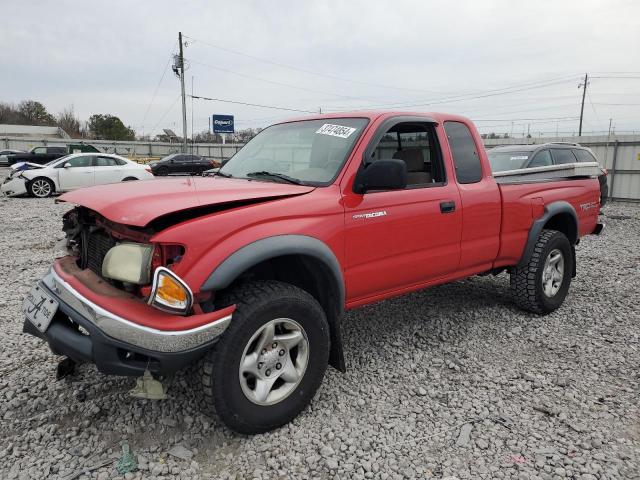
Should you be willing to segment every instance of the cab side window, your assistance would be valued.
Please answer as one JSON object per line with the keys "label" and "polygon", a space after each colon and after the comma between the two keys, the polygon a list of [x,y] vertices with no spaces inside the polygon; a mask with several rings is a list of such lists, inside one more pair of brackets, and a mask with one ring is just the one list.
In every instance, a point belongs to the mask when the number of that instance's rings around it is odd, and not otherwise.
{"label": "cab side window", "polygon": [[553,161],[549,150],[540,150],[534,157],[531,161],[528,166],[530,168],[536,167],[551,166],[553,163]]}
{"label": "cab side window", "polygon": [[400,123],[391,127],[381,138],[373,151],[371,161],[386,159],[394,159],[401,160],[407,165],[407,188],[424,187],[445,183],[444,169],[432,124],[414,123]]}
{"label": "cab side window", "polygon": [[461,122],[449,121],[445,121],[444,127],[450,146],[455,167],[458,183],[462,184],[477,183],[482,179],[482,168],[478,152],[473,138],[467,126]]}

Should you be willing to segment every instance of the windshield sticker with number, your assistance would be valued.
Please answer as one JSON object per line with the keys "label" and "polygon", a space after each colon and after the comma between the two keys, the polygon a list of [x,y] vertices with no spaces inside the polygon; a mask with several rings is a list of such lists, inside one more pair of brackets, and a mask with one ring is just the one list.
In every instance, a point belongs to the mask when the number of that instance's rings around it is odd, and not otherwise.
{"label": "windshield sticker with number", "polygon": [[356,128],[348,127],[339,125],[331,124],[325,124],[315,132],[316,134],[320,134],[333,136],[343,138],[347,138],[356,131]]}

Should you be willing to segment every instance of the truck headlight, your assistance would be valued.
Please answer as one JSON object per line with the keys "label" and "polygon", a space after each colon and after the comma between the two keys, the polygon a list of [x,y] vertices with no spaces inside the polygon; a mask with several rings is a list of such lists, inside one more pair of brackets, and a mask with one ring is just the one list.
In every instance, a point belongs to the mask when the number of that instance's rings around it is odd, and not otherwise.
{"label": "truck headlight", "polygon": [[158,267],[155,271],[153,284],[151,294],[149,298],[149,304],[161,310],[184,315],[188,313],[191,308],[193,300],[193,295],[189,288],[177,275],[167,268],[163,267]]}
{"label": "truck headlight", "polygon": [[102,276],[106,278],[139,285],[144,285],[150,283],[151,262],[154,249],[153,245],[128,242],[123,242],[111,248],[107,253],[104,258],[102,266]]}

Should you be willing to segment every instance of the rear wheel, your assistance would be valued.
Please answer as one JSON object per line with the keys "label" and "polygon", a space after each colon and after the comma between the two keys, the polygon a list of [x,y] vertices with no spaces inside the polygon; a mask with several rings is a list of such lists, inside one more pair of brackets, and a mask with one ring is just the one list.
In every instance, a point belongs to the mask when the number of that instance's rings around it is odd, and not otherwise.
{"label": "rear wheel", "polygon": [[28,186],[28,190],[31,196],[38,198],[43,198],[48,197],[52,195],[54,191],[54,185],[52,181],[46,178],[42,177],[38,177],[30,182]]}
{"label": "rear wheel", "polygon": [[121,180],[124,182],[130,181],[134,181],[138,180],[137,178],[133,177],[128,177]]}
{"label": "rear wheel", "polygon": [[311,295],[295,286],[275,281],[248,282],[233,290],[224,303],[237,305],[229,326],[214,347],[205,357],[201,366],[201,379],[206,400],[228,427],[240,433],[253,434],[272,430],[289,422],[307,406],[321,383],[328,363],[330,341],[328,323],[321,307]]}
{"label": "rear wheel", "polygon": [[557,309],[563,302],[568,292],[574,267],[575,260],[569,240],[563,233],[553,230],[543,230],[538,238],[529,262],[525,266],[512,270],[510,280],[513,298],[516,304],[522,309],[536,313],[543,314],[549,313]]}

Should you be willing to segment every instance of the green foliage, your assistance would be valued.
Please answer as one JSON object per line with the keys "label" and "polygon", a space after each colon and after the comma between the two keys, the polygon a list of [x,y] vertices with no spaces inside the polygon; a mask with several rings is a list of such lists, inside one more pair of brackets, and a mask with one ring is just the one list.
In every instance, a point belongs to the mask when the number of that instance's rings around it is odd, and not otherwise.
{"label": "green foliage", "polygon": [[111,140],[135,140],[135,134],[134,130],[124,125],[122,121],[118,117],[107,114],[94,114],[89,118],[88,127],[91,136],[96,139]]}
{"label": "green foliage", "polygon": [[18,111],[20,115],[24,120],[26,125],[53,126],[56,124],[55,119],[46,109],[44,105],[37,101],[31,100],[23,100],[18,106]]}

